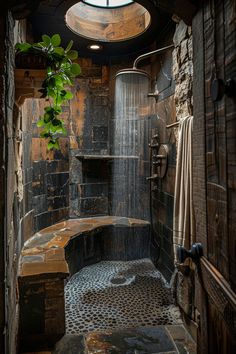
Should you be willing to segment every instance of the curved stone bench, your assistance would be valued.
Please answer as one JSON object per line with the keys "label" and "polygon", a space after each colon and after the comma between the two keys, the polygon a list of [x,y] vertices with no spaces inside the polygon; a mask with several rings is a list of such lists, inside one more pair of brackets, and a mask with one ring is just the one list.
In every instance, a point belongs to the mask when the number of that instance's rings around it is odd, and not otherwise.
{"label": "curved stone bench", "polygon": [[19,261],[18,274],[20,317],[19,333],[22,350],[29,350],[40,349],[42,343],[42,349],[51,347],[65,332],[64,285],[65,279],[84,267],[102,260],[129,260],[150,257],[150,237],[149,222],[142,220],[122,217],[104,216],[79,219],[70,219],[41,230],[25,242]]}

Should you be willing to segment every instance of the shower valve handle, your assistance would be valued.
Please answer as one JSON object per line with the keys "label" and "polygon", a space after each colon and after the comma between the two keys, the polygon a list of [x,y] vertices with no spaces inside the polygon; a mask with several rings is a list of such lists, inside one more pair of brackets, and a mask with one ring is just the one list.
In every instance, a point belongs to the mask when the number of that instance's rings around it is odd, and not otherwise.
{"label": "shower valve handle", "polygon": [[188,250],[183,246],[177,246],[177,258],[180,263],[182,263],[187,259],[185,258],[190,258],[196,263],[198,263],[200,259],[203,254],[203,248],[201,243],[194,243],[191,248],[192,249]]}
{"label": "shower valve handle", "polygon": [[150,149],[151,148],[155,148],[159,147],[159,144],[157,143],[153,144],[149,144]]}
{"label": "shower valve handle", "polygon": [[146,177],[146,180],[154,180],[158,178],[158,175],[152,175],[154,176]]}

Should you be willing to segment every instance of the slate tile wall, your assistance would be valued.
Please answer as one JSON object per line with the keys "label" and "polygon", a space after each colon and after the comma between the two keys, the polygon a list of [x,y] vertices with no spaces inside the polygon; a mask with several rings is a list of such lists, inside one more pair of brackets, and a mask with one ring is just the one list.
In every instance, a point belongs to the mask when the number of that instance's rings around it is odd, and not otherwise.
{"label": "slate tile wall", "polygon": [[70,217],[86,217],[96,215],[109,215],[109,202],[108,197],[110,168],[107,160],[78,160],[76,155],[105,155],[109,154],[109,125],[111,112],[110,105],[109,74],[108,66],[97,65],[93,63],[88,59],[81,59],[82,77],[77,80],[76,89],[74,92],[74,99],[71,103],[70,112],[71,110],[70,123],[73,128],[71,131],[70,160]]}
{"label": "slate tile wall", "polygon": [[170,280],[172,273],[174,269],[172,240],[173,234],[173,216],[176,160],[177,129],[166,129],[166,125],[170,124],[176,121],[175,99],[175,82],[173,78],[172,67],[173,68],[171,51],[161,56],[157,62],[153,64],[152,70],[157,73],[157,79],[156,84],[161,93],[157,103],[152,102],[151,131],[150,137],[158,133],[158,142],[161,144],[167,144],[169,150],[168,157],[168,166],[166,174],[162,179],[159,178],[151,183],[151,191],[152,232],[152,241],[154,245],[153,258],[154,260],[158,258],[156,265],[163,273],[167,280]]}
{"label": "slate tile wall", "polygon": [[[61,147],[61,151],[47,151],[46,142],[39,137],[40,131],[36,126],[38,118],[42,113],[44,108],[47,103],[41,99],[31,99],[28,109],[28,115],[32,116],[31,126],[32,132],[32,152],[30,149],[30,153],[32,160],[32,198],[33,220],[33,231],[36,232],[41,229],[68,218],[69,212],[69,139],[68,137],[60,139]],[[68,127],[68,108],[63,106],[63,115],[66,122],[66,126]]]}

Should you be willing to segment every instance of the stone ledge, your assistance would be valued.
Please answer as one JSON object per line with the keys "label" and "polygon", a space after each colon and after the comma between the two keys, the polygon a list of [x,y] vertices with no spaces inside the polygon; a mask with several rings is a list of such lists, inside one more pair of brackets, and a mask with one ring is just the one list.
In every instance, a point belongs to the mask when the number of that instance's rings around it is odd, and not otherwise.
{"label": "stone ledge", "polygon": [[150,257],[150,235],[149,222],[143,220],[111,216],[103,216],[78,219],[72,219],[53,225],[42,230],[26,241],[22,250],[19,262],[18,275],[19,303],[19,333],[21,350],[34,350],[40,347],[47,349],[52,347],[65,333],[64,283],[66,278],[89,264],[95,263],[102,260],[119,259],[126,260]]}
{"label": "stone ledge", "polygon": [[140,227],[149,225],[149,222],[143,220],[130,218],[113,216],[104,216],[100,217],[95,217],[79,219],[71,219],[48,227],[38,232],[28,240],[26,241],[22,250],[19,263],[18,274],[19,278],[24,277],[49,273],[64,273],[66,277],[69,274],[69,269],[65,258],[65,254],[64,250],[71,240],[84,234],[87,234],[93,231],[99,231],[108,226],[119,227]]}

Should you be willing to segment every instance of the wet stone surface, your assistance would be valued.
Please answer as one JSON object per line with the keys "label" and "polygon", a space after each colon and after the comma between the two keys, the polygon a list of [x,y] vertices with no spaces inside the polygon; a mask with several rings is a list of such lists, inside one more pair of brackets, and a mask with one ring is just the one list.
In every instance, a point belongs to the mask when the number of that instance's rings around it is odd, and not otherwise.
{"label": "wet stone surface", "polygon": [[106,331],[102,332],[94,331],[84,335],[65,335],[57,344],[52,354],[133,354],[196,354],[196,345],[186,330],[183,325],[170,325],[168,326],[144,327],[111,331]]}
{"label": "wet stone surface", "polygon": [[139,354],[143,353],[153,353],[170,352],[177,353],[176,348],[173,342],[167,333],[164,327],[160,326],[155,328],[142,328],[126,330],[109,333],[97,333],[95,332],[88,335],[85,340],[87,349],[89,354],[93,354],[98,353],[98,347],[101,353],[124,353],[131,354],[135,353]]}
{"label": "wet stone surface", "polygon": [[115,330],[120,329],[147,326],[168,325],[181,323],[179,311],[173,304],[170,290],[160,272],[156,270],[152,262],[148,259],[141,259],[141,260],[122,262],[123,261],[105,261],[84,268],[80,271],[72,276],[65,288],[66,334],[85,334],[91,331]]}

